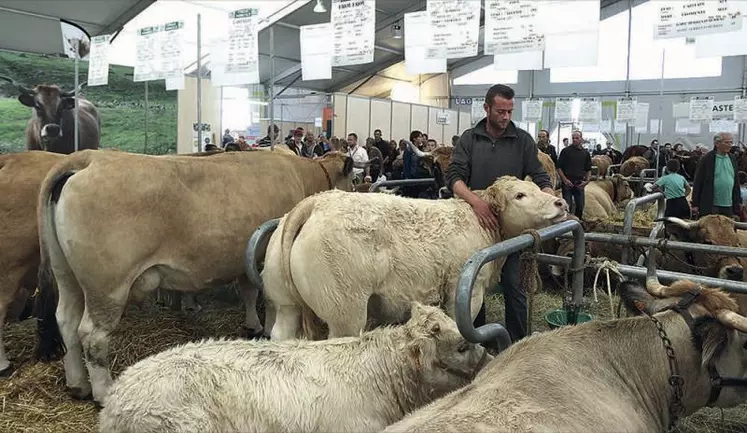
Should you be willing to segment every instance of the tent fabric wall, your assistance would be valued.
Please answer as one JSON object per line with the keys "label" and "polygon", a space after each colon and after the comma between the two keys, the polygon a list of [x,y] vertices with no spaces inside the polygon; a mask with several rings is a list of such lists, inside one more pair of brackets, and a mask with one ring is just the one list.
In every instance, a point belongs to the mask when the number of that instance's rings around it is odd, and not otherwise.
{"label": "tent fabric wall", "polygon": [[411,131],[411,111],[410,104],[398,102],[392,102],[392,124],[391,139],[398,141],[401,139],[408,139]]}
{"label": "tent fabric wall", "polygon": [[471,116],[471,111],[459,111],[459,119],[458,130],[457,134],[460,135],[467,129],[472,127]]}
{"label": "tent fabric wall", "polygon": [[449,112],[449,122],[447,125],[443,125],[443,144],[450,145],[451,143],[451,136],[459,134],[464,130],[460,129],[459,120],[459,112],[454,110],[444,110]]}
{"label": "tent fabric wall", "polygon": [[429,139],[434,139],[438,144],[443,142],[443,126],[437,123],[438,113],[442,111],[442,109],[437,107],[430,107],[428,114],[428,128],[426,132],[428,135]]}
{"label": "tent fabric wall", "polygon": [[371,99],[362,97],[348,96],[347,101],[347,130],[344,134],[353,133],[357,133],[359,143],[363,144],[369,135],[370,126],[371,104]]}
{"label": "tent fabric wall", "polygon": [[372,138],[374,130],[380,129],[382,133],[382,137],[386,139],[392,135],[392,101],[390,100],[371,99],[370,129],[369,134]]}
{"label": "tent fabric wall", "polygon": [[337,137],[346,137],[347,133],[347,106],[348,96],[337,93],[333,97],[333,110],[334,114],[333,125],[333,135]]}
{"label": "tent fabric wall", "polygon": [[[193,153],[193,124],[197,122],[197,112],[196,108],[197,94],[197,77],[185,77],[184,89],[178,90],[177,103],[177,154]],[[203,141],[197,151],[202,151],[204,147],[204,139],[209,137],[211,143],[220,143],[222,137],[220,111],[220,88],[212,86],[209,79],[202,79],[202,122],[210,124],[211,132],[203,132]]]}
{"label": "tent fabric wall", "polygon": [[[428,129],[429,119],[429,108],[428,106],[412,104],[411,107],[411,130],[417,130],[425,133]],[[408,137],[409,139],[409,132]]]}

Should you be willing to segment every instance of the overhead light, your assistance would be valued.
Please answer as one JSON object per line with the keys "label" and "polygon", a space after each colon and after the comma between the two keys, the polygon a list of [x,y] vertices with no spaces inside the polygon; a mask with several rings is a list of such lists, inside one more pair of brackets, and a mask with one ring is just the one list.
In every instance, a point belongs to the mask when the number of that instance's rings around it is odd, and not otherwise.
{"label": "overhead light", "polygon": [[313,10],[316,13],[323,13],[327,12],[327,11],[321,0],[317,0],[317,3]]}
{"label": "overhead light", "polygon": [[400,39],[403,37],[403,33],[401,25],[397,22],[393,24],[391,28],[392,36],[395,39]]}

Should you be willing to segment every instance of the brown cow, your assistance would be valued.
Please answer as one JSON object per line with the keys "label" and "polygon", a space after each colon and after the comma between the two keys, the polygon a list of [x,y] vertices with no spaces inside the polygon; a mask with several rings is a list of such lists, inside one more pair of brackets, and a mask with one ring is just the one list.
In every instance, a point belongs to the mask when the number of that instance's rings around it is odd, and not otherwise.
{"label": "brown cow", "polygon": [[634,156],[625,161],[620,168],[620,174],[627,177],[634,176],[640,176],[643,169],[648,169],[650,164],[644,157]]}
{"label": "brown cow", "polygon": [[598,178],[602,179],[606,178],[608,169],[612,164],[612,160],[609,156],[605,155],[597,155],[592,157],[592,165],[597,167]]}
{"label": "brown cow", "polygon": [[[41,251],[39,308],[40,326],[39,358],[48,359],[59,354],[61,337],[67,349],[64,358],[67,385],[74,397],[85,398],[91,395],[101,404],[111,381],[109,366],[109,341],[129,300],[139,300],[158,287],[194,293],[239,279],[246,306],[246,326],[255,336],[263,333],[256,307],[258,289],[251,290],[244,274],[244,254],[249,237],[258,226],[269,220],[281,217],[305,197],[334,188],[351,191],[353,160],[338,152],[331,152],[315,160],[266,151],[220,153],[204,157],[170,155],[156,156],[86,150],[72,155],[49,172],[41,188],[38,213]],[[216,219],[226,222],[218,228],[206,223]],[[52,277],[57,281],[59,304],[52,283]],[[88,370],[82,361],[85,352]]]}
{"label": "brown cow", "polygon": [[64,157],[62,155],[39,151],[31,151],[0,156],[0,226],[0,293],[0,377],[13,372],[5,353],[2,332],[5,320],[23,319],[26,314],[20,315],[19,307],[25,304],[28,294],[33,292],[37,286],[37,272],[39,264],[39,245],[36,215],[37,199],[42,182],[50,168]]}
{"label": "brown cow", "polygon": [[[0,76],[1,79],[11,83],[21,92],[17,99],[24,105],[32,108],[32,115],[27,124],[25,141],[27,150],[43,150],[55,153],[70,154],[75,151],[74,122],[75,91],[63,92],[58,85],[38,85],[32,89],[24,87],[11,78]],[[100,140],[100,120],[97,108],[88,100],[78,94],[79,141],[78,150],[87,149],[98,149]],[[85,84],[81,82],[79,89]]]}
{"label": "brown cow", "polygon": [[[711,288],[701,288],[689,281],[680,281],[664,287],[652,279],[644,288],[635,282],[623,282],[619,287],[627,308],[638,316],[609,321],[593,321],[533,335],[511,346],[483,368],[470,384],[410,413],[402,420],[386,428],[383,433],[516,432],[664,432],[680,417],[685,417],[706,406],[726,408],[742,404],[747,397],[744,387],[718,387],[721,377],[743,377],[747,375],[746,348],[747,318],[736,313],[736,302],[725,292]],[[675,359],[670,363],[663,341],[670,343]],[[681,407],[675,406],[672,395],[676,391],[681,397]],[[662,330],[640,311],[654,316]],[[675,382],[673,375],[679,375],[680,382]],[[696,295],[688,302],[691,292]],[[674,309],[682,302],[681,310]]]}
{"label": "brown cow", "polygon": [[444,174],[448,169],[451,163],[451,158],[453,151],[453,147],[441,146],[427,152],[421,150],[408,140],[407,143],[410,148],[420,159],[419,159],[421,166],[427,170],[434,178],[438,188],[446,187],[445,183]]}
{"label": "brown cow", "polygon": [[649,150],[649,147],[644,145],[634,145],[625,149],[623,153],[622,160],[624,162],[632,157],[643,156],[645,152]]}

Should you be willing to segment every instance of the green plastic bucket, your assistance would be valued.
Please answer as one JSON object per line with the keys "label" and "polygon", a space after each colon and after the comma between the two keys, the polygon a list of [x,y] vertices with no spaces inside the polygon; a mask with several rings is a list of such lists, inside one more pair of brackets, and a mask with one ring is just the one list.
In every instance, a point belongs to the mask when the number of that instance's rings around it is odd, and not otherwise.
{"label": "green plastic bucket", "polygon": [[[556,309],[550,311],[546,313],[544,317],[546,322],[551,329],[555,329],[564,326],[568,325],[567,311],[564,309]],[[592,316],[585,312],[577,312],[577,324],[588,322],[592,320]]]}

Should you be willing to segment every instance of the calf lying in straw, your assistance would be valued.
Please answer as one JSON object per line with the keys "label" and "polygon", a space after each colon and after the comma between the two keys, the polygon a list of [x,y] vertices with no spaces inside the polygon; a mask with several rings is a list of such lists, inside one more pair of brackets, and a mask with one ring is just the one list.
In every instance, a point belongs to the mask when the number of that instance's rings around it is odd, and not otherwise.
{"label": "calf lying in straw", "polygon": [[[700,288],[687,280],[663,287],[654,277],[648,280],[645,289],[635,282],[622,282],[618,288],[628,308],[645,315],[617,320],[591,322],[532,336],[514,345],[500,355],[468,385],[413,413],[384,431],[388,433],[401,432],[645,432],[664,431],[680,417],[690,415],[704,406],[733,407],[747,399],[743,376],[747,375],[747,352],[745,348],[747,319],[735,313],[737,305],[728,294],[716,289]],[[720,375],[738,377],[732,383],[736,388],[721,388]],[[675,363],[670,363],[666,342],[670,342]],[[674,388],[669,382],[678,383],[677,376],[683,380]]]}
{"label": "calf lying in straw", "polygon": [[143,360],[127,369],[113,385],[100,418],[100,433],[191,433],[266,432],[375,432],[400,419],[407,413],[468,383],[492,357],[479,345],[470,344],[461,337],[454,323],[441,309],[414,304],[409,321],[404,326],[376,329],[361,336],[314,342],[292,340],[283,342],[255,341],[207,341],[179,346]]}

